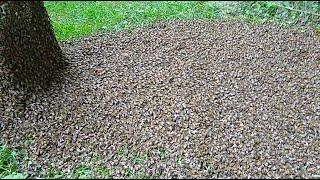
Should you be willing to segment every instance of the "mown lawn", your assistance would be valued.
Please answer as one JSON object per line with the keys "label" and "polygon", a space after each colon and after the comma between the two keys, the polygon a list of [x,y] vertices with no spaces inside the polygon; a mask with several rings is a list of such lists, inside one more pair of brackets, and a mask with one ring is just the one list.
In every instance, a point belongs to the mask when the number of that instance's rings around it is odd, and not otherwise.
{"label": "mown lawn", "polygon": [[193,19],[197,18],[208,19],[216,19],[218,7],[213,3],[189,2],[110,2],[101,1],[97,2],[70,2],[46,2],[45,4],[52,21],[58,40],[66,40],[66,39],[82,37],[100,31],[106,31],[113,30],[117,31],[123,29],[129,29],[134,27],[141,26],[160,20],[175,19]]}
{"label": "mown lawn", "polygon": [[224,2],[200,1],[180,1],[176,2],[172,1],[149,2],[145,1],[141,2],[133,1],[126,2],[120,1],[115,2],[107,1],[75,1],[53,2],[44,2],[50,16],[58,41],[82,37],[101,31],[118,31],[122,29],[131,29],[135,27],[143,26],[157,21],[157,20],[186,19],[234,19],[246,21],[250,21],[255,23],[274,22],[284,25],[297,25],[301,26],[310,25],[320,30],[319,17],[319,3],[315,2],[261,2],[238,2],[230,3]]}

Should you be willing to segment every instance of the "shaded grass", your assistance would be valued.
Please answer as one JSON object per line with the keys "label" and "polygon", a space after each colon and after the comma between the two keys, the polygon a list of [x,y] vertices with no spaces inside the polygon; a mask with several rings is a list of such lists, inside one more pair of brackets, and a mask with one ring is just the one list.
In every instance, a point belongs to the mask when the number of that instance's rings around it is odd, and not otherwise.
{"label": "shaded grass", "polygon": [[310,26],[314,28],[319,29],[320,28],[319,24],[320,12],[320,7],[318,2],[314,1],[302,1],[298,2],[278,1],[280,2],[273,1],[265,2],[239,2],[237,6],[234,6],[233,10],[230,13],[235,17],[242,20],[255,23],[260,24],[267,22],[272,22],[285,27],[301,27]]}

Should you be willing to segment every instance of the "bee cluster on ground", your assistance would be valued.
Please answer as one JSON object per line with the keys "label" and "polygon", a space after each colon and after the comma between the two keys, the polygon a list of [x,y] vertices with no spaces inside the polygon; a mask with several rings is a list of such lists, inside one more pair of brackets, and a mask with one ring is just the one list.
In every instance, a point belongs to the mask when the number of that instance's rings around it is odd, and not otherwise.
{"label": "bee cluster on ground", "polygon": [[[64,81],[57,84],[48,91],[29,95],[20,119],[15,119],[13,115],[16,110],[4,102],[0,102],[6,113],[6,123],[1,132],[1,140],[13,147],[26,148],[33,163],[26,168],[30,172],[36,172],[41,168],[47,171],[52,163],[60,170],[70,171],[80,164],[90,164],[94,167],[103,166],[111,169],[113,178],[126,177],[129,172],[137,172],[147,175],[158,175],[162,178],[248,178],[311,177],[320,161],[319,137],[320,77],[320,43],[319,38],[312,30],[302,33],[294,29],[286,29],[271,25],[256,26],[238,22],[208,21],[167,21],[129,32],[110,33],[97,35],[75,41],[63,43],[61,47],[70,64],[64,75]],[[91,161],[97,156],[101,157],[101,161]],[[127,151],[120,151],[124,146]]]}

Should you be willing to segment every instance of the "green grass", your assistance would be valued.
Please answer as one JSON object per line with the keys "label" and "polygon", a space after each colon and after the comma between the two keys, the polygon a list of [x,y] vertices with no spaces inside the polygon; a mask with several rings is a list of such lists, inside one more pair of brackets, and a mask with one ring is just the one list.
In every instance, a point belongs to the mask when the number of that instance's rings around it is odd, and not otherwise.
{"label": "green grass", "polygon": [[[102,160],[102,156],[97,156],[93,158],[94,162],[87,164],[82,164],[77,167],[71,172],[67,173],[57,170],[56,166],[53,164],[50,165],[48,172],[41,171],[39,175],[33,174],[33,176],[43,179],[89,179],[94,178],[98,176],[102,178],[112,178],[113,170],[108,168],[101,165],[97,165],[94,169],[92,163]],[[24,163],[23,158],[19,158],[26,156],[24,151],[20,151],[17,153],[9,149],[5,146],[0,146],[0,179],[25,179],[28,177],[26,174],[18,172],[18,166]],[[130,151],[124,146],[119,149],[119,151],[116,156],[121,157],[127,156],[135,164],[139,164],[144,163],[148,160],[149,154],[147,153],[141,153],[133,151],[128,152]],[[152,175],[145,174],[141,172],[134,172],[129,168],[125,168],[125,175],[127,178],[142,179],[146,179],[155,178],[159,176],[158,174]],[[161,149],[161,153],[165,150]],[[18,163],[18,158],[20,161]]]}
{"label": "green grass", "polygon": [[235,19],[257,23],[272,22],[287,26],[297,25],[302,26],[308,25],[314,27],[319,31],[320,30],[319,19],[319,3],[315,2],[288,2],[284,1],[278,2],[238,2],[234,3],[212,2],[205,2],[181,1],[177,2],[171,1],[167,2],[163,1],[157,2],[141,2],[133,1],[127,2],[119,1],[115,2],[91,1],[85,2],[65,1],[63,2],[45,2],[46,8],[51,18],[56,35],[59,41],[75,39],[103,31],[118,31],[124,29],[130,29],[147,25],[155,22],[159,20],[168,20],[179,19],[183,20],[190,19]]}
{"label": "green grass", "polygon": [[26,175],[18,172],[18,164],[16,158],[17,154],[6,147],[4,146],[0,146],[0,178],[9,179],[25,179],[26,177]]}
{"label": "green grass", "polygon": [[135,27],[140,27],[149,24],[158,20],[183,19],[213,19],[217,14],[217,10],[216,5],[196,2],[46,2],[45,5],[48,12],[51,18],[54,29],[58,40],[65,40],[82,37],[100,31],[118,31],[124,29],[131,29]]}

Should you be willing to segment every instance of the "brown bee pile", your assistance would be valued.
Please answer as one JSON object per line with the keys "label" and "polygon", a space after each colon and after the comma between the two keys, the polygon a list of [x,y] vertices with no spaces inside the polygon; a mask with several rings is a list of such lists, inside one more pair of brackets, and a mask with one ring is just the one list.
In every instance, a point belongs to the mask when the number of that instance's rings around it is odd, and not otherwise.
{"label": "brown bee pile", "polygon": [[[1,141],[16,149],[27,149],[29,157],[33,163],[25,167],[31,173],[48,169],[51,163],[56,165],[60,170],[68,171],[81,164],[107,167],[112,170],[113,178],[126,177],[129,171],[166,178],[295,178],[299,177],[308,178],[319,171],[320,159],[320,37],[310,30],[304,33],[293,29],[285,29],[272,25],[255,26],[241,23],[198,21],[171,21],[158,23],[154,25],[129,32],[110,33],[98,35],[62,44],[62,49],[69,59],[70,66],[64,75],[64,81],[53,86],[50,91],[27,94],[28,98],[17,91],[4,90],[1,99],[2,120]],[[19,96],[24,98],[24,105],[19,105]],[[100,156],[99,162],[93,160]],[[16,97],[14,101],[8,95]]]}

